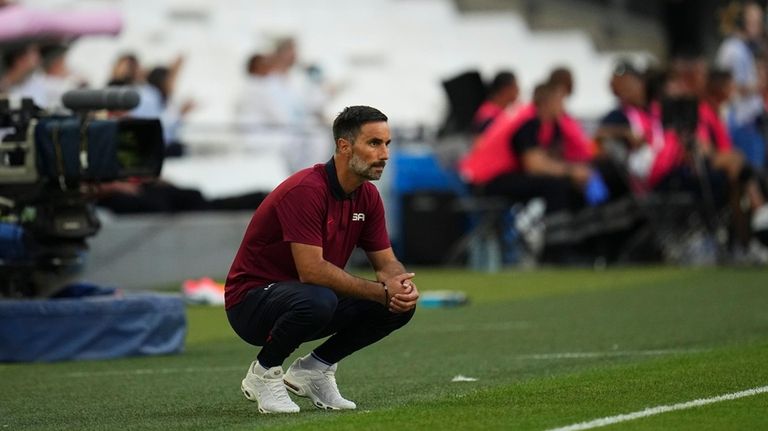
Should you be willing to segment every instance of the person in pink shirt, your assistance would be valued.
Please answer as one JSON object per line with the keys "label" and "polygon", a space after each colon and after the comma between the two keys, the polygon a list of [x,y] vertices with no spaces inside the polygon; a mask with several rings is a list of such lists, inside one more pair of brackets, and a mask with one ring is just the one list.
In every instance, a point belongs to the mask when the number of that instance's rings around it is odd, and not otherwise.
{"label": "person in pink shirt", "polygon": [[729,203],[734,210],[733,227],[742,248],[750,239],[749,224],[745,219],[740,221],[738,205],[745,193],[750,202],[753,232],[760,239],[768,226],[768,209],[755,176],[744,162],[740,154],[732,150],[730,139],[719,116],[720,107],[728,98],[727,82],[719,74],[713,74],[712,80],[702,79],[695,61],[679,61],[674,63],[670,73],[644,76],[628,62],[618,65],[612,80],[612,87],[621,105],[604,117],[597,132],[597,138],[603,145],[603,151],[609,151],[618,145],[624,153],[629,179],[636,193],[644,194],[653,191],[678,190],[690,191],[699,198],[709,195],[713,198],[714,209],[725,208]]}
{"label": "person in pink shirt", "polygon": [[[729,199],[734,221],[734,230],[741,247],[747,247],[750,237],[750,230],[760,238],[760,232],[768,228],[768,208],[764,192],[760,185],[758,175],[746,161],[742,153],[735,149],[725,123],[720,115],[721,110],[731,98],[735,88],[730,72],[718,69],[709,70],[705,87],[699,103],[699,122],[696,132],[697,147],[709,160],[713,169],[724,172],[728,178],[729,186]],[[745,212],[741,204],[745,199],[750,208]],[[751,217],[750,225],[747,224],[747,216]]]}
{"label": "person in pink shirt", "polygon": [[513,106],[518,99],[519,95],[519,89],[516,78],[513,72],[509,71],[500,71],[494,78],[488,89],[488,95],[486,99],[476,112],[472,121],[472,131],[477,134],[481,133],[501,114],[507,109]]}
{"label": "person in pink shirt", "polygon": [[598,204],[610,198],[622,195],[624,186],[621,181],[613,181],[613,176],[605,166],[608,180],[603,179],[603,166],[595,164],[578,149],[571,148],[573,142],[564,138],[563,128],[560,122],[565,94],[560,86],[547,82],[536,86],[532,105],[523,106],[512,114],[504,113],[483,133],[477,138],[472,149],[459,163],[459,172],[464,180],[485,194],[503,196],[518,202],[525,202],[536,197],[544,197],[547,213],[576,209],[587,203]]}
{"label": "person in pink shirt", "polygon": [[677,168],[683,164],[683,153],[678,138],[664,127],[660,102],[650,95],[656,92],[648,87],[654,83],[649,81],[648,77],[629,62],[622,62],[617,65],[611,78],[611,88],[618,100],[618,106],[602,119],[595,135],[596,141],[600,144],[600,152],[613,154],[625,164],[629,183],[635,193],[645,194],[657,187]]}
{"label": "person in pink shirt", "polygon": [[[584,131],[580,123],[564,109],[557,120],[561,130],[563,139],[566,143],[565,147],[567,152],[566,158],[570,160],[585,162],[592,160],[596,154],[596,149],[592,140]],[[547,81],[562,89],[565,93],[566,99],[572,96],[574,89],[574,80],[573,75],[569,68],[561,66],[552,70]]]}

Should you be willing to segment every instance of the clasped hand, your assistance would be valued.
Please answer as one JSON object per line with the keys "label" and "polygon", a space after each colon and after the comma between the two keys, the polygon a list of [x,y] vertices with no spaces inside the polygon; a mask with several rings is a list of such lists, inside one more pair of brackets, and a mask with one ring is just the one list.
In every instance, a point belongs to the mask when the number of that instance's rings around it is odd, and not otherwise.
{"label": "clasped hand", "polygon": [[390,312],[397,313],[403,313],[411,310],[415,308],[419,297],[419,292],[413,280],[415,273],[404,273],[385,280],[384,281],[388,289],[389,295],[389,301],[388,308]]}

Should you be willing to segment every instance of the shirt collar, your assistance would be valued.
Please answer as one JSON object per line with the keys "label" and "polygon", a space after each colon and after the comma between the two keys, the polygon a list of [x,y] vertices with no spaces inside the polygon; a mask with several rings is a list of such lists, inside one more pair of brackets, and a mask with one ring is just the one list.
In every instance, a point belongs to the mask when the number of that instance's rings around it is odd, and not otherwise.
{"label": "shirt collar", "polygon": [[335,165],[334,159],[333,157],[326,163],[325,168],[328,178],[330,188],[331,192],[335,199],[340,200],[351,199],[355,197],[356,190],[349,194],[345,193],[339,182]]}

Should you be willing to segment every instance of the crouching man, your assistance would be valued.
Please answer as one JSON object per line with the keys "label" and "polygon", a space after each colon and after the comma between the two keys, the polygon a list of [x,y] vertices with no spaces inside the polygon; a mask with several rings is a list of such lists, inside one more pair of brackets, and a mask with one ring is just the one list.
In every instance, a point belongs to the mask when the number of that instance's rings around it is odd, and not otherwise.
{"label": "crouching man", "polygon": [[[393,254],[386,229],[383,205],[378,190],[368,181],[380,179],[389,156],[390,133],[386,116],[376,109],[365,106],[352,106],[343,110],[334,121],[335,153],[330,161],[297,172],[278,186],[257,209],[249,224],[226,281],[226,312],[233,330],[245,341],[262,348],[248,370],[241,387],[246,398],[257,402],[261,413],[287,413],[300,411],[287,392],[310,398],[316,407],[324,409],[355,409],[357,404],[342,397],[336,385],[335,374],[338,362],[353,353],[380,340],[412,319],[419,294],[412,277]],[[351,275],[343,269],[356,245],[364,249],[376,273],[376,280],[368,280]],[[327,340],[309,354],[298,359],[283,374],[282,363],[301,343],[330,336]]]}

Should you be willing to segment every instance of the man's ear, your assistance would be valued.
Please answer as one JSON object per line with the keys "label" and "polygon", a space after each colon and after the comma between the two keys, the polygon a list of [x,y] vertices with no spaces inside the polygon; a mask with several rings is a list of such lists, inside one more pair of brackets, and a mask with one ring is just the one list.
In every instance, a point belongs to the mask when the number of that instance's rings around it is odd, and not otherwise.
{"label": "man's ear", "polygon": [[337,146],[341,154],[349,154],[351,151],[351,142],[344,138],[339,138],[337,141]]}

